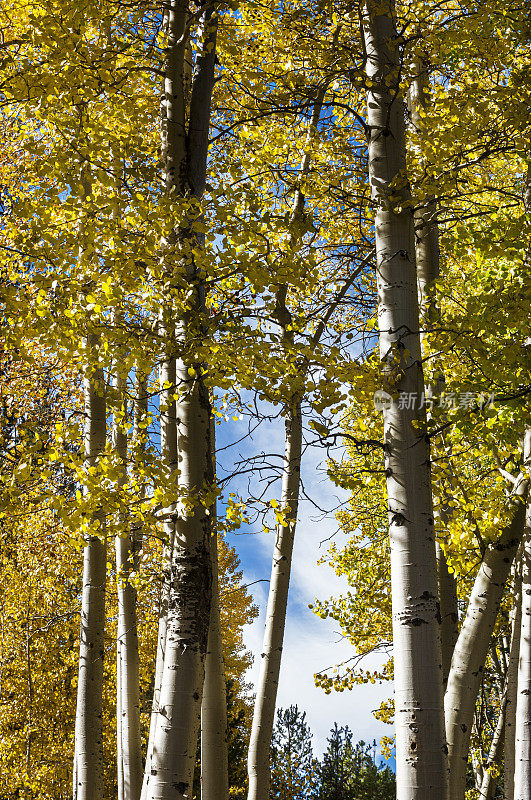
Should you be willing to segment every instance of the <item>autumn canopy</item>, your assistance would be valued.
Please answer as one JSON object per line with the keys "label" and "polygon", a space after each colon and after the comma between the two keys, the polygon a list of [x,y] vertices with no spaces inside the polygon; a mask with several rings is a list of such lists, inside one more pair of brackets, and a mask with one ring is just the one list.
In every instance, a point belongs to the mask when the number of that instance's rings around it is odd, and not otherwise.
{"label": "autumn canopy", "polygon": [[[0,391],[0,799],[10,800],[382,800],[407,800],[530,800],[531,791],[531,23],[527,3],[517,0],[362,0],[358,3],[204,0],[3,0],[0,12]],[[314,598],[313,613],[333,620],[351,646],[352,659],[314,675],[326,694],[378,681],[389,691],[374,716],[390,725],[379,751],[392,760],[388,769],[346,728],[334,727],[322,761],[312,756],[306,717],[295,705],[277,710],[294,544],[307,533],[297,522],[303,503],[315,503],[300,475],[308,455],[318,453],[330,490],[328,513],[338,528],[322,560],[345,580],[346,593]],[[258,615],[238,544],[259,531],[269,538],[272,556],[261,651],[250,653],[245,628]],[[271,453],[256,444],[256,430],[273,443]],[[260,667],[253,687],[247,673],[254,656]]]}

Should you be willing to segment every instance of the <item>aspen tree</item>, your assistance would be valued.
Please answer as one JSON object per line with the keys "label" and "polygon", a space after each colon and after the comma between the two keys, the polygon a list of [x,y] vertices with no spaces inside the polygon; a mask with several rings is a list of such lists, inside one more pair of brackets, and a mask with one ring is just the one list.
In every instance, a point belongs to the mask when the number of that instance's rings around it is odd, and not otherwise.
{"label": "aspen tree", "polygon": [[528,483],[521,474],[517,480],[510,502],[510,521],[495,542],[488,546],[476,577],[454,652],[445,697],[445,717],[449,754],[451,800],[460,800],[464,799],[469,745],[475,705],[483,671],[503,592],[512,564],[523,534],[525,518],[525,499],[528,489]]}
{"label": "aspen tree", "polygon": [[[103,759],[102,696],[104,645],[106,564],[105,516],[103,509],[97,508],[90,523],[95,530],[87,536],[84,550],[83,587],[81,611],[77,701],[76,708],[74,765],[73,774],[73,800],[103,800]],[[104,377],[102,369],[94,366],[98,351],[96,336],[90,333],[86,340],[89,363],[84,379],[85,449],[85,460],[87,471],[96,466],[105,447],[106,431],[106,403],[104,397]]]}
{"label": "aspen tree", "polygon": [[[277,524],[274,546],[264,634],[248,755],[249,800],[268,800],[270,788],[270,749],[274,723],[277,692],[280,672],[295,532],[296,528],[300,488],[300,476],[303,436],[302,399],[301,394],[294,393],[287,400],[285,412],[285,440],[279,517],[282,521]],[[328,84],[324,83],[316,92],[306,143],[307,149],[302,158],[299,173],[299,185],[295,192],[290,219],[291,227],[299,226],[304,209],[305,199],[300,184],[308,174],[311,164],[311,147],[319,121]],[[282,284],[277,288],[274,314],[281,329],[283,347],[292,348],[294,340],[291,314],[288,308],[288,284]],[[312,345],[317,344],[326,324],[326,313],[310,340]],[[336,26],[332,39],[333,46],[337,43],[340,26]],[[297,236],[293,233],[290,238],[291,247],[296,243]],[[340,297],[347,291],[349,284],[347,279]]]}
{"label": "aspen tree", "polygon": [[[438,312],[434,284],[440,276],[440,262],[439,229],[437,218],[437,206],[435,198],[428,196],[415,208],[414,216],[415,232],[415,244],[420,315],[423,327],[433,325],[440,316]],[[443,548],[437,539],[436,546],[437,572],[441,622],[441,647],[443,688],[446,687],[453,651],[458,634],[457,582],[454,574],[450,573]],[[420,142],[426,133],[422,128],[421,110],[426,110],[428,79],[427,66],[422,57],[415,59],[413,66],[414,76],[409,93],[409,109],[411,122],[420,138]],[[439,518],[443,526],[447,523],[449,518],[447,498],[442,497]],[[444,383],[444,378],[439,379],[439,389]],[[421,340],[425,337],[421,333]]]}
{"label": "aspen tree", "polygon": [[[175,384],[178,451],[179,492],[169,591],[164,659],[149,774],[145,775],[147,800],[166,800],[190,796],[198,734],[210,611],[211,577],[208,507],[204,494],[212,489],[212,467],[210,443],[210,404],[202,366],[193,355],[194,339],[201,336],[204,322],[204,288],[194,252],[197,243],[192,216],[188,226],[176,228],[163,245],[163,259],[169,287],[173,282],[172,268],[177,259],[180,280],[187,284],[188,295],[175,315],[174,349],[176,368]],[[166,34],[163,106],[163,157],[165,186],[168,196],[180,200],[191,209],[197,208],[205,187],[209,123],[214,74],[217,16],[209,5],[203,13],[200,50],[197,56],[190,97],[188,131],[186,125],[185,87],[188,11],[186,3],[172,0],[165,7]]]}
{"label": "aspen tree", "polygon": [[[73,777],[73,800],[101,800],[103,796],[103,748],[102,703],[105,617],[106,566],[107,552],[105,511],[99,502],[88,522],[89,529],[85,539],[83,566],[83,576],[75,730]],[[85,369],[83,381],[84,405],[84,434],[86,482],[84,493],[90,500],[94,481],[106,443],[106,392],[104,370],[99,364],[100,344],[99,335],[90,330],[85,338]],[[80,224],[80,243],[78,261],[86,280],[90,283],[90,241],[93,216],[91,205],[91,178],[88,165],[82,157],[80,177],[85,205]],[[78,107],[81,144],[85,144],[84,131],[87,116],[84,104]]]}
{"label": "aspen tree", "polygon": [[[144,779],[142,785],[142,798],[146,797],[153,753],[154,740],[159,712],[160,696],[166,646],[169,595],[171,581],[172,559],[175,541],[176,503],[170,502],[162,511],[163,518],[162,579],[159,608],[159,618],[154,683]],[[175,356],[170,353],[174,329],[168,319],[168,309],[163,309],[160,316],[159,329],[169,349],[163,358],[159,372],[159,408],[161,453],[169,485],[178,482],[177,467],[178,462],[176,408],[175,394],[176,388],[176,371]]]}
{"label": "aspen tree", "polygon": [[514,800],[515,744],[516,703],[517,695],[518,665],[519,659],[521,626],[522,598],[521,569],[519,563],[521,559],[518,555],[515,562],[517,568],[513,570],[513,583],[515,594],[514,603],[511,613],[511,638],[507,672],[507,702],[504,735],[504,800]]}
{"label": "aspen tree", "polygon": [[499,700],[499,710],[490,746],[487,757],[485,768],[481,767],[481,780],[479,786],[479,796],[480,800],[492,800],[496,791],[499,770],[504,744],[504,734],[506,722],[508,691],[508,675],[507,673],[500,688],[501,690]]}
{"label": "aspen tree", "polygon": [[[142,783],[142,768],[139,689],[139,653],[136,605],[137,601],[136,590],[130,579],[130,573],[137,567],[138,551],[134,527],[130,531],[124,530],[128,521],[122,518],[119,532],[115,541],[116,558],[118,611],[117,632],[117,743],[118,800],[139,800]],[[127,435],[124,429],[127,411],[125,401],[126,379],[118,364],[115,384],[118,406],[114,413],[113,428],[113,443],[120,473],[117,486],[123,486],[127,478],[127,464],[128,450]]]}
{"label": "aspen tree", "polygon": [[[522,551],[522,586],[521,593],[522,597],[520,642],[517,684],[516,717],[515,722],[515,751],[514,800],[528,800],[531,790],[531,504],[528,499],[526,515],[526,527]],[[524,461],[527,468],[531,463],[531,429],[527,429],[525,436],[524,449]]]}
{"label": "aspen tree", "polygon": [[[212,590],[208,641],[205,662],[205,676],[201,712],[201,800],[228,800],[229,792],[228,765],[228,742],[226,680],[223,656],[220,610],[219,563],[218,556],[217,505],[215,500],[211,508],[211,524],[210,549],[212,568]],[[213,469],[215,469],[215,424],[212,418],[211,431],[211,442],[213,458]]]}
{"label": "aspen tree", "polygon": [[[300,469],[302,449],[302,421],[301,398],[293,395],[286,410],[285,441],[280,508],[280,516],[286,521],[277,525],[273,555],[263,644],[248,755],[249,800],[268,800],[270,785],[270,747],[274,724],[276,700],[281,662],[294,540],[297,517],[300,483]],[[282,330],[283,340],[293,344],[292,318],[286,304],[288,288],[285,283],[277,289],[275,313]],[[326,89],[320,89],[317,95],[310,123],[309,144],[318,123]],[[299,187],[295,194],[291,216],[291,223],[298,223],[304,207],[304,197]],[[300,179],[304,178],[310,168],[311,158],[309,153],[305,153],[301,162]]]}
{"label": "aspen tree", "polygon": [[[384,413],[384,433],[391,562],[395,687],[397,799],[447,798],[447,774],[442,701],[442,679],[434,523],[432,507],[429,448],[425,435],[425,414],[418,408],[402,409],[395,402]],[[367,113],[369,140],[369,172],[372,198],[376,208],[375,232],[376,242],[380,358],[393,388],[420,397],[424,389],[420,345],[413,219],[406,167],[404,105],[400,89],[400,53],[392,3],[365,2],[363,9],[363,28],[368,86]]]}

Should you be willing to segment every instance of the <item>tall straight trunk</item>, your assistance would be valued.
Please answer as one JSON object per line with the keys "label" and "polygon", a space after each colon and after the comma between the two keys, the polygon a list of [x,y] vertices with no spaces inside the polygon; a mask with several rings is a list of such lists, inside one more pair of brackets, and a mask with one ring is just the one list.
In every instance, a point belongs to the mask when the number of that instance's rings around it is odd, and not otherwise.
{"label": "tall straight trunk", "polygon": [[465,616],[454,651],[445,698],[445,715],[450,767],[450,800],[464,800],[469,746],[475,706],[484,667],[503,593],[515,555],[523,535],[525,519],[525,505],[523,501],[527,495],[528,482],[519,476],[511,502],[511,520],[495,543],[489,545],[484,555],[473,586]]}
{"label": "tall straight trunk", "polygon": [[[439,314],[435,284],[440,276],[440,261],[439,230],[437,218],[437,205],[435,197],[427,197],[414,211],[415,246],[420,317],[423,330],[421,334],[421,343],[423,343],[426,328],[430,328],[439,318]],[[458,617],[457,582],[454,574],[449,571],[444,551],[439,541],[436,541],[436,550],[438,585],[441,621],[441,646],[443,690],[446,688],[453,651],[458,635]],[[414,78],[410,87],[408,99],[410,120],[418,135],[424,135],[421,111],[426,110],[428,79],[427,67],[423,59],[417,58],[414,64]],[[447,525],[450,517],[450,506],[444,496],[439,511],[439,519],[443,527]],[[444,376],[439,377],[439,390],[444,387]]]}
{"label": "tall straight trunk", "polygon": [[[172,556],[175,538],[175,529],[176,507],[175,503],[170,503],[163,509],[162,580],[160,597],[155,672],[149,733],[146,756],[146,761],[141,795],[143,800],[147,795],[160,700],[160,695],[166,646],[167,622]],[[167,339],[169,350],[162,361],[159,372],[159,403],[161,454],[166,471],[168,485],[177,481],[178,454],[175,391],[176,374],[175,359],[171,351],[174,332],[167,314],[161,314],[160,333]]]}
{"label": "tall straight trunk", "polygon": [[[102,704],[105,612],[106,554],[105,517],[103,509],[99,508],[94,514],[91,523],[99,531],[98,535],[89,535],[85,540],[79,654],[78,681],[75,727],[73,782],[73,800],[103,800],[103,749]],[[87,338],[87,349],[89,356],[89,364],[84,379],[85,461],[87,469],[96,465],[105,446],[106,434],[106,408],[103,370],[92,366],[97,360],[97,338],[91,333]]]}
{"label": "tall straight trunk", "polygon": [[[202,337],[206,315],[203,275],[197,265],[195,251],[202,245],[192,231],[193,218],[175,230],[163,246],[163,261],[171,318],[175,278],[187,282],[186,298],[187,312],[180,311],[175,315],[176,393],[176,420],[178,448],[179,489],[174,546],[172,551],[164,659],[149,774],[146,774],[146,800],[174,800],[191,797],[204,677],[204,666],[210,617],[211,573],[209,508],[213,483],[210,425],[211,412],[208,389],[203,379],[204,367],[193,354]],[[180,0],[171,0],[165,6],[167,34],[164,83],[162,155],[167,194],[176,198],[201,200],[205,187],[211,99],[214,82],[217,17],[211,5],[204,10],[190,97],[188,132],[186,128],[186,65],[188,5]],[[192,214],[195,205],[187,200]]]}
{"label": "tall straight trunk", "polygon": [[251,734],[248,759],[249,787],[248,800],[268,800],[270,781],[270,745],[273,727],[282,652],[295,529],[297,516],[300,481],[300,467],[302,444],[302,419],[300,403],[296,403],[288,412],[286,420],[286,437],[280,510],[286,522],[277,526],[274,549],[264,637]]}
{"label": "tall straight trunk", "polygon": [[[528,497],[526,516],[526,527],[522,551],[522,586],[521,593],[522,597],[520,641],[517,683],[517,695],[515,729],[515,762],[514,785],[514,800],[528,800],[531,795],[531,502]],[[531,427],[525,433],[524,454],[524,460],[527,467],[531,466]]]}
{"label": "tall straight trunk", "polygon": [[493,800],[496,790],[498,778],[497,773],[502,759],[504,743],[504,734],[506,721],[507,705],[507,692],[508,686],[506,677],[502,692],[500,696],[500,708],[497,721],[487,759],[486,769],[484,770],[480,788],[479,789],[479,800]]}
{"label": "tall straight trunk", "polygon": [[454,574],[450,573],[445,555],[441,545],[437,542],[436,548],[437,558],[438,582],[441,622],[441,644],[443,689],[446,691],[453,653],[457,642],[459,633],[458,622],[457,582]]}
{"label": "tall straight trunk", "polygon": [[[136,607],[137,603],[137,595],[135,587],[130,583],[130,574],[135,568],[136,544],[133,538],[135,532],[122,530],[115,540],[116,558],[118,609],[117,640],[117,756],[118,778],[118,800],[139,800],[142,782],[142,767],[139,690],[139,658],[138,635]],[[113,441],[115,453],[119,460],[122,472],[120,484],[124,484],[126,480],[127,460],[127,436],[119,416],[115,415],[113,426]],[[116,377],[117,400],[121,406],[120,414],[126,414],[125,400],[126,378],[119,371]],[[121,519],[122,525],[127,523],[127,519]]]}
{"label": "tall straight trunk", "polygon": [[514,571],[514,603],[511,614],[511,638],[507,671],[507,700],[504,751],[504,800],[514,800],[515,745],[516,711],[518,668],[520,649],[521,619],[522,611],[522,591],[521,570],[519,564],[520,556],[516,556],[516,567]]}
{"label": "tall straight trunk", "polygon": [[367,57],[366,73],[372,88],[368,89],[369,169],[372,197],[376,207],[375,234],[376,244],[380,359],[395,391],[410,393],[418,400],[412,408],[399,408],[396,402],[384,411],[384,432],[390,541],[395,675],[396,768],[398,800],[445,799],[447,795],[447,770],[444,732],[440,629],[434,525],[431,493],[430,458],[425,416],[418,401],[424,389],[421,359],[413,219],[406,167],[404,105],[400,89],[400,56],[393,4],[388,0],[381,2],[367,0],[363,8],[363,32]]}
{"label": "tall straight trunk", "polygon": [[[263,642],[248,754],[248,775],[249,781],[248,800],[268,800],[270,788],[270,751],[282,654],[294,539],[296,527],[300,486],[300,468],[302,449],[302,422],[301,403],[299,397],[293,397],[287,411],[285,430],[285,447],[280,510],[287,524],[277,526],[273,557]],[[286,305],[288,286],[282,283],[277,290],[275,314],[282,331],[282,341],[292,345],[291,315]],[[315,101],[308,136],[308,145],[317,126],[326,90],[321,87]],[[291,216],[292,224],[297,222],[304,210],[304,196],[301,190],[296,189]],[[301,160],[300,175],[305,176],[309,171],[311,160],[310,152],[306,152]]]}
{"label": "tall straight trunk", "polygon": [[[270,788],[270,750],[282,653],[294,540],[295,535],[300,488],[300,472],[302,448],[302,421],[301,400],[298,395],[293,395],[288,404],[286,418],[282,492],[280,509],[286,525],[278,526],[272,562],[272,568],[260,667],[248,754],[249,800],[268,800]],[[317,130],[328,85],[326,81],[316,92],[306,143],[306,149],[301,160],[299,178],[301,182],[308,175],[311,165],[311,146]],[[292,316],[287,306],[288,284],[279,284],[276,294],[275,315],[282,332],[282,341],[291,350],[293,346]],[[351,281],[346,281],[343,288],[320,321],[310,341],[310,345],[317,345],[324,331],[326,324],[336,305],[345,296]],[[299,185],[296,189],[289,223],[295,227],[303,215],[305,202],[304,195]],[[340,30],[339,24],[333,32],[332,47],[336,45]],[[301,235],[297,233],[290,235],[290,246],[294,245]],[[302,365],[301,372],[306,371],[307,365]]]}
{"label": "tall straight trunk", "polygon": [[[220,614],[219,576],[216,501],[211,507],[212,529],[210,540],[210,549],[212,569],[212,591],[207,650],[205,662],[205,676],[201,712],[201,800],[229,800],[228,762],[226,681],[222,647],[222,635]],[[213,456],[215,461],[215,427],[212,419],[211,436]]]}

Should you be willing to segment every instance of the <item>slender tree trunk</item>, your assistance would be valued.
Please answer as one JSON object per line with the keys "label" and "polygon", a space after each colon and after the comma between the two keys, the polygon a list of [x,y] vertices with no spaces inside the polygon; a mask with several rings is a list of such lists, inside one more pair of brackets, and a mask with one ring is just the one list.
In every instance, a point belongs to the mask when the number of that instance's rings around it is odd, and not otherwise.
{"label": "slender tree trunk", "polygon": [[[139,800],[142,782],[142,767],[139,688],[139,655],[136,607],[137,599],[135,587],[130,583],[130,572],[134,570],[135,548],[132,532],[122,530],[115,540],[117,579],[118,609],[117,642],[117,755],[118,777],[118,800]],[[121,486],[126,482],[127,456],[127,437],[122,422],[115,413],[113,428],[114,449],[122,468]],[[118,372],[116,379],[117,400],[121,399],[121,414],[126,414],[125,401],[126,377]],[[127,521],[122,519],[123,525]]]}
{"label": "slender tree trunk", "polygon": [[[73,784],[73,800],[103,800],[103,756],[102,701],[104,647],[106,563],[105,518],[102,508],[95,512],[91,524],[98,529],[99,535],[89,535],[85,542],[81,615],[77,702],[76,709]],[[88,367],[84,381],[85,411],[85,458],[87,469],[95,465],[105,446],[106,432],[106,405],[104,397],[104,378],[102,369]],[[97,353],[97,339],[91,334],[86,341],[90,364],[95,362]]]}
{"label": "slender tree trunk", "polygon": [[[274,552],[259,675],[248,754],[249,791],[247,800],[268,800],[270,788],[270,747],[273,730],[277,691],[280,672],[289,585],[300,488],[300,473],[302,446],[302,423],[301,398],[293,394],[287,410],[281,512],[288,524],[278,527]],[[306,142],[307,149],[301,160],[299,175],[301,180],[308,174],[311,164],[311,146],[317,129],[328,84],[326,83],[317,89]],[[282,341],[291,349],[293,345],[292,317],[287,307],[288,284],[280,284],[277,290],[275,315],[282,332]],[[304,210],[305,198],[300,186],[296,188],[290,220],[291,225],[295,225],[301,218]],[[320,321],[311,340],[311,345],[316,345],[323,333],[327,320],[335,307],[333,303]],[[341,26],[336,26],[332,39],[332,46],[336,45]],[[343,297],[350,284],[347,280],[336,301]],[[293,247],[300,234],[290,235],[290,242]],[[305,363],[301,371],[308,367]]]}
{"label": "slender tree trunk", "polygon": [[396,402],[384,411],[385,460],[389,517],[393,611],[393,634],[395,669],[396,771],[398,800],[445,799],[447,795],[447,771],[444,732],[440,629],[434,525],[431,492],[429,444],[425,436],[426,420],[418,401],[424,389],[420,348],[419,317],[412,208],[406,169],[404,105],[399,86],[400,68],[399,45],[392,2],[369,2],[364,3],[363,29],[367,59],[366,73],[372,87],[368,92],[369,174],[376,211],[375,231],[377,258],[378,309],[381,362],[396,391],[410,393],[418,400],[413,408],[399,408]]}
{"label": "slender tree trunk", "polygon": [[[170,503],[163,510],[162,582],[160,599],[155,672],[151,715],[144,776],[142,787],[142,800],[147,796],[152,764],[153,749],[160,704],[160,695],[166,647],[168,603],[171,579],[171,567],[175,536],[176,503]],[[176,373],[175,358],[171,351],[174,333],[173,327],[168,319],[168,314],[161,316],[161,333],[167,340],[169,349],[161,365],[159,375],[160,394],[159,406],[161,445],[161,454],[167,474],[166,480],[168,485],[177,482],[178,453],[175,392],[176,388]]]}
{"label": "slender tree trunk", "polygon": [[438,542],[436,547],[437,557],[438,581],[441,621],[441,636],[442,670],[443,688],[445,692],[451,667],[452,657],[459,634],[458,622],[457,582],[454,574],[450,573],[444,552],[441,546]]}
{"label": "slender tree trunk", "polygon": [[[526,517],[526,527],[522,551],[521,628],[520,639],[515,729],[515,763],[514,786],[514,800],[528,800],[531,796],[531,502],[528,498]],[[524,461],[528,469],[531,464],[531,427],[525,433],[524,454]]]}
{"label": "slender tree trunk", "polygon": [[[440,253],[436,198],[429,196],[414,210],[415,246],[420,316],[423,329],[432,327],[440,317],[434,283],[440,276]],[[436,541],[436,549],[438,586],[441,620],[441,646],[443,690],[446,688],[453,652],[458,635],[458,619],[457,582],[454,574],[450,573],[444,552],[439,541]],[[426,64],[419,57],[414,64],[415,75],[410,88],[408,102],[411,122],[418,136],[426,135],[423,130],[421,111],[427,108],[427,97],[428,77]],[[438,514],[441,525],[445,528],[450,518],[450,508],[447,497],[442,497]],[[444,388],[444,375],[439,378],[439,391]],[[424,339],[424,329],[421,333],[421,344]]]}
{"label": "slender tree trunk", "polygon": [[454,651],[445,699],[446,732],[449,750],[450,770],[450,800],[463,800],[465,794],[466,772],[471,730],[476,700],[481,682],[485,662],[505,585],[516,553],[523,534],[525,518],[525,506],[523,500],[527,494],[528,482],[521,475],[515,487],[512,503],[511,520],[496,542],[488,547],[477,574],[466,613]]}
{"label": "slender tree trunk", "polygon": [[[222,646],[222,633],[221,629],[218,562],[218,547],[216,521],[216,501],[211,507],[212,529],[210,540],[210,549],[212,568],[212,593],[207,650],[205,664],[205,677],[201,713],[201,800],[228,800],[229,792],[228,773],[227,725],[226,682]],[[215,462],[215,428],[211,424],[211,441]]]}
{"label": "slender tree trunk", "polygon": [[503,752],[507,705],[507,689],[508,687],[506,675],[505,684],[503,690],[500,696],[500,708],[496,725],[488,755],[486,767],[484,771],[479,793],[479,800],[493,800],[496,790],[498,778],[494,771],[499,768]]}
{"label": "slender tree trunk", "polygon": [[518,668],[520,648],[521,621],[522,609],[522,592],[521,569],[519,565],[520,556],[516,556],[516,567],[514,571],[514,603],[511,614],[511,638],[507,671],[507,700],[504,749],[504,800],[514,800],[515,747],[516,708],[517,692]]}
{"label": "slender tree trunk", "polygon": [[[179,494],[169,590],[164,661],[150,768],[147,778],[147,800],[177,800],[191,795],[204,677],[204,664],[209,629],[211,588],[210,523],[208,511],[213,483],[209,394],[203,378],[203,366],[193,354],[203,334],[206,316],[204,284],[194,251],[201,244],[191,230],[193,220],[176,230],[162,249],[168,289],[174,289],[176,263],[180,279],[188,282],[186,302],[190,311],[177,313],[175,330],[176,376],[176,415],[178,448]],[[185,57],[187,40],[186,25],[189,7],[180,0],[171,0],[166,6],[167,35],[163,111],[163,160],[167,193],[184,199],[188,194],[200,202],[205,186],[211,100],[214,78],[217,18],[211,5],[204,10],[190,98],[189,128],[186,132],[185,95],[186,74]]]}
{"label": "slender tree trunk", "polygon": [[284,633],[294,537],[298,506],[300,479],[300,467],[302,444],[302,420],[300,402],[289,410],[286,422],[286,441],[280,510],[287,523],[277,527],[273,558],[263,646],[261,657],[248,759],[249,787],[248,800],[268,800],[270,781],[270,745],[273,727]]}

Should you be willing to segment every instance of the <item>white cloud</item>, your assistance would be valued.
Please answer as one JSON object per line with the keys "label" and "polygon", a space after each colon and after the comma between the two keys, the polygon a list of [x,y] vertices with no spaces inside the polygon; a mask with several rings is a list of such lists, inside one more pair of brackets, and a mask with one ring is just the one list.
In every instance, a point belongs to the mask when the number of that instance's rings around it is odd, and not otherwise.
{"label": "white cloud", "polygon": [[[379,740],[382,735],[392,735],[392,728],[376,721],[371,712],[386,698],[392,694],[392,685],[362,685],[341,693],[332,692],[329,696],[315,686],[313,673],[348,659],[353,655],[353,647],[341,636],[338,624],[330,619],[320,620],[307,607],[317,597],[323,600],[334,594],[339,594],[347,588],[346,578],[338,576],[326,565],[317,565],[318,560],[328,549],[327,539],[338,531],[334,513],[322,517],[306,499],[300,505],[295,542],[291,582],[277,708],[296,704],[307,713],[308,722],[314,735],[314,752],[320,756],[326,747],[326,738],[334,722],[351,727],[355,739]],[[340,494],[324,474],[321,466],[322,452],[313,448],[307,451],[303,464],[302,475],[307,492],[320,507],[334,507]],[[260,617],[246,630],[246,642],[256,657],[248,678],[255,684],[259,666],[268,583],[259,583],[252,587],[253,595],[260,608]],[[252,569],[244,565],[246,583],[269,577],[273,535],[258,534],[253,538],[254,554]],[[373,669],[382,663],[380,658],[374,657],[363,665]],[[339,544],[343,534],[338,534]]]}

